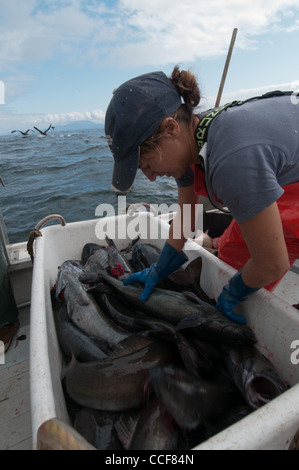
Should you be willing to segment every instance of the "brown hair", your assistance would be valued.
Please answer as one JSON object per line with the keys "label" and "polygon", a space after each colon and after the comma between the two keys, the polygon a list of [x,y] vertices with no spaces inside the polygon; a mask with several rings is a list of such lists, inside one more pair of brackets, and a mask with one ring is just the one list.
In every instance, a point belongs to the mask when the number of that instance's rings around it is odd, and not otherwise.
{"label": "brown hair", "polygon": [[[183,123],[188,126],[192,123],[193,109],[200,103],[200,93],[195,76],[189,71],[184,70],[180,71],[178,66],[176,65],[169,79],[176,88],[179,94],[183,99],[184,102],[171,117],[175,120],[185,122]],[[141,144],[141,153],[145,153],[156,148],[156,145],[159,140],[164,134],[167,129],[167,127],[162,130],[160,125],[153,135]]]}

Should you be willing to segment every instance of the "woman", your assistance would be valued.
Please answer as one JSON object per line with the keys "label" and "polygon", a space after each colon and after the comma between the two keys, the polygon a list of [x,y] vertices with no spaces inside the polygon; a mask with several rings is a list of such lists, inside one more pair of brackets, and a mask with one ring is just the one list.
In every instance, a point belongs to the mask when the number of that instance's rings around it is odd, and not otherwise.
{"label": "woman", "polygon": [[[210,197],[230,210],[242,234],[250,255],[244,266],[231,279],[218,298],[217,308],[234,321],[246,324],[245,318],[233,312],[236,305],[261,288],[278,279],[289,269],[290,265],[281,217],[277,203],[285,191],[281,187],[299,182],[299,106],[294,103],[290,96],[277,96],[248,101],[241,105],[224,108],[209,124],[207,142],[203,145],[201,125],[207,117],[205,113],[198,115],[192,112],[201,99],[195,76],[188,71],[180,71],[176,66],[169,80],[162,71],[146,74],[128,81],[115,91],[106,113],[105,131],[115,160],[112,185],[120,192],[128,192],[133,182],[139,167],[151,182],[162,175],[173,176],[178,182],[178,203],[181,209],[176,216],[182,218],[182,228],[184,224],[183,204],[197,205],[200,195]],[[178,236],[171,230],[157,263],[147,269],[128,278],[126,284],[138,281],[146,284],[141,299],[146,300],[160,280],[167,276],[187,260],[182,252],[185,241],[183,233]],[[293,231],[295,235],[295,252],[299,242],[299,185],[292,202],[297,211]],[[202,164],[205,155],[205,174]]]}

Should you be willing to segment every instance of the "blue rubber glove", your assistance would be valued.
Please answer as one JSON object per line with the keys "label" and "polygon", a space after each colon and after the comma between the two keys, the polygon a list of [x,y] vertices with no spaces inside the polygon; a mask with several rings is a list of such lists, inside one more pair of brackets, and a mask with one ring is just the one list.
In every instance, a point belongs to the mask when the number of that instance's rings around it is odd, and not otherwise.
{"label": "blue rubber glove", "polygon": [[166,242],[161,252],[157,262],[153,264],[149,267],[140,272],[131,275],[122,282],[125,286],[131,284],[135,282],[141,282],[145,284],[145,287],[143,291],[140,296],[140,300],[144,301],[148,299],[152,293],[156,285],[164,278],[171,274],[188,260],[183,254],[179,252]]}
{"label": "blue rubber glove", "polygon": [[246,320],[243,316],[235,314],[233,310],[240,302],[246,300],[248,296],[254,293],[260,289],[256,288],[252,288],[248,286],[243,282],[240,270],[231,278],[228,285],[224,286],[222,292],[217,300],[216,308],[220,310],[229,318],[235,322],[242,324],[246,324]]}

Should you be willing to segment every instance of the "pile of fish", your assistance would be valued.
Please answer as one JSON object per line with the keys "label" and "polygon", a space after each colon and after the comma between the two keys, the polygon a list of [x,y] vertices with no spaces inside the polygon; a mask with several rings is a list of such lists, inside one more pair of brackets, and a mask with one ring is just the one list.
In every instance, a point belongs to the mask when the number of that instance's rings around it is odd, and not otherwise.
{"label": "pile of fish", "polygon": [[185,269],[180,268],[160,284],[146,302],[138,300],[144,285],[123,286],[123,280],[132,273],[148,267],[158,260],[159,252],[154,246],[137,242],[120,252],[111,240],[107,239],[107,245],[87,244],[83,247],[81,260],[67,260],[59,267],[56,285],[52,290],[53,309],[58,339],[64,358],[62,384],[73,428],[94,447],[101,450],[137,449],[158,450],[189,449],[229,426],[285,391],[287,387],[268,360],[258,352],[254,345],[256,341],[253,331],[247,326],[234,323],[215,308],[215,302],[209,299],[200,286],[202,261],[200,257],[189,263]]}

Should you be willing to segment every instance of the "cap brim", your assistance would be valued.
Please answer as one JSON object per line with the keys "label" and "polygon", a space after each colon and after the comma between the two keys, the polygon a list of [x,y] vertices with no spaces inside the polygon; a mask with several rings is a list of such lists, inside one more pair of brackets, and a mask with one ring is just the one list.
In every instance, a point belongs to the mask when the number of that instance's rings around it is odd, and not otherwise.
{"label": "cap brim", "polygon": [[132,186],[135,179],[138,168],[139,156],[139,147],[138,150],[133,153],[122,160],[115,162],[114,167],[112,179],[112,187],[114,191],[122,193],[127,193]]}

